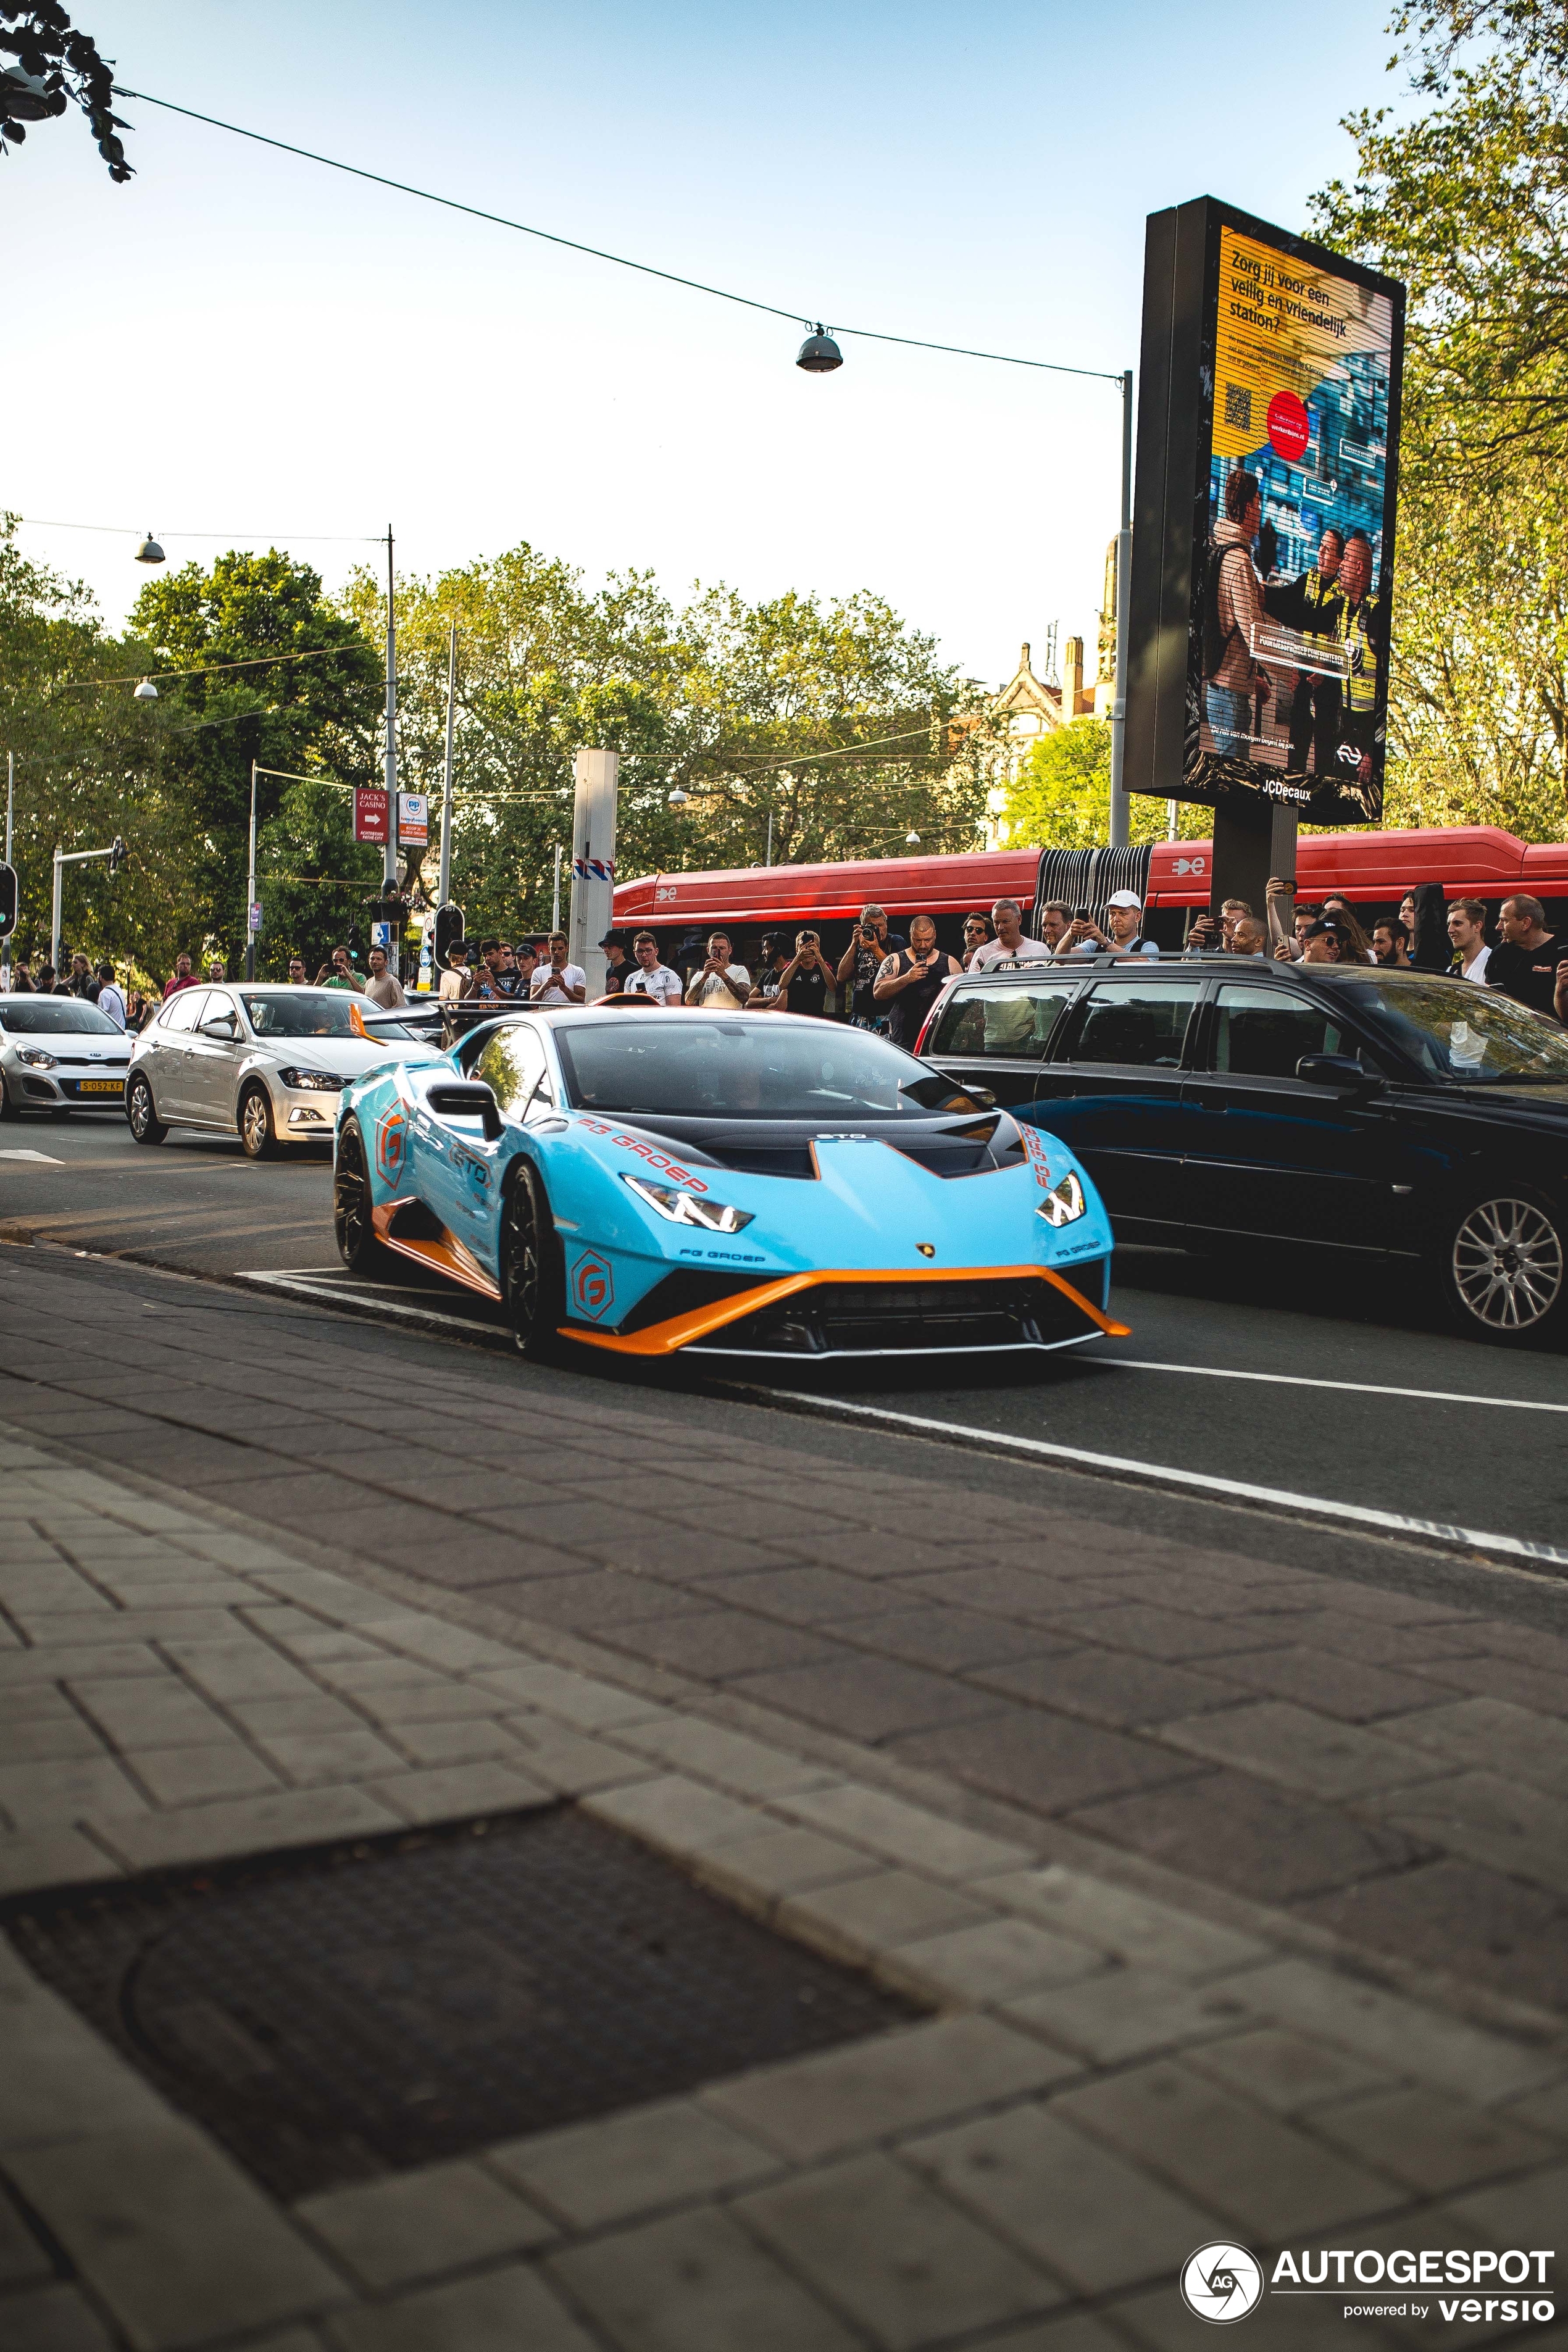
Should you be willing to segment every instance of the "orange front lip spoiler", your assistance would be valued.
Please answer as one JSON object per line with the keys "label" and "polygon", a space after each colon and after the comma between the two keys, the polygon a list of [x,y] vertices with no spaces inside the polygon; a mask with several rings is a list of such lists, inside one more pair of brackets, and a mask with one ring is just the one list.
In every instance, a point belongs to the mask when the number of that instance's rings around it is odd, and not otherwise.
{"label": "orange front lip spoiler", "polygon": [[1131,1336],[1130,1328],[1109,1318],[1053,1270],[1035,1265],[1000,1267],[934,1269],[824,1270],[800,1274],[763,1283],[698,1309],[624,1336],[590,1330],[577,1326],[563,1327],[559,1335],[627,1356],[663,1357],[772,1303],[812,1287],[832,1283],[935,1283],[1001,1278],[1037,1278],[1053,1285],[1109,1337]]}

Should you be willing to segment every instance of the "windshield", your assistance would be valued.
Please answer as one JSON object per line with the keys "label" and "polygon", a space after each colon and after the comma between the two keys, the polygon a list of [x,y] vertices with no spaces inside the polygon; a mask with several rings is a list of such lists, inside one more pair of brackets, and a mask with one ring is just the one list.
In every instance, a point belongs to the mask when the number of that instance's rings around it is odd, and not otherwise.
{"label": "windshield", "polygon": [[1444,1079],[1473,1083],[1533,1079],[1568,1080],[1568,1034],[1556,1022],[1493,990],[1460,980],[1380,981],[1370,978],[1356,984],[1367,992],[1362,1001],[1382,1032],[1429,1074]]}
{"label": "windshield", "polygon": [[[251,1031],[259,1038],[350,1037],[361,1034],[351,1015],[357,998],[348,991],[268,990],[244,992],[241,999]],[[373,1035],[375,1040],[405,1038],[415,1033],[379,1017],[379,1007],[358,1007],[374,1025]]]}
{"label": "windshield", "polygon": [[0,1026],[10,1032],[39,1034],[85,1033],[123,1038],[124,1033],[93,1005],[82,1000],[37,996],[0,999]]}
{"label": "windshield", "polygon": [[928,1117],[950,1105],[973,1108],[945,1077],[872,1034],[824,1023],[796,1029],[774,1017],[711,1021],[684,1015],[557,1026],[554,1035],[573,1107],[616,1113],[836,1122]]}

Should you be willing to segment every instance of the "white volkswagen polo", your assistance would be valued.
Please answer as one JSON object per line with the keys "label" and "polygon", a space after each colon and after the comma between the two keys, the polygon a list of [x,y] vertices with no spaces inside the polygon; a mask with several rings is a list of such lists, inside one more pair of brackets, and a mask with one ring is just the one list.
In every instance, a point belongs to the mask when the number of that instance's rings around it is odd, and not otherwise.
{"label": "white volkswagen polo", "polygon": [[26,992],[0,994],[0,1118],[17,1116],[23,1110],[46,1111],[61,1118],[76,1107],[120,1108],[132,1046],[126,1034],[86,999]]}
{"label": "white volkswagen polo", "polygon": [[299,985],[232,983],[185,988],[166,1000],[134,1044],[125,1089],[125,1115],[137,1142],[156,1145],[176,1126],[238,1134],[249,1158],[270,1158],[286,1146],[331,1143],[341,1089],[387,1056],[390,1044],[406,1035],[395,1020],[367,1004],[376,1032],[367,1034],[357,992]]}

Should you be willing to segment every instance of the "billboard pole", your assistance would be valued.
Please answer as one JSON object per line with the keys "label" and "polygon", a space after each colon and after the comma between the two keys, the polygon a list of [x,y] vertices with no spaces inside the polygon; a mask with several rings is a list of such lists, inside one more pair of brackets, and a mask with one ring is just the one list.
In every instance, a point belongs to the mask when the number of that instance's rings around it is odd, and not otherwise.
{"label": "billboard pole", "polygon": [[1111,766],[1110,815],[1110,845],[1115,848],[1128,845],[1130,835],[1130,803],[1124,782],[1125,731],[1131,593],[1131,542],[1133,375],[1130,369],[1121,376],[1122,410],[1121,497],[1116,566],[1116,649],[1111,718]]}

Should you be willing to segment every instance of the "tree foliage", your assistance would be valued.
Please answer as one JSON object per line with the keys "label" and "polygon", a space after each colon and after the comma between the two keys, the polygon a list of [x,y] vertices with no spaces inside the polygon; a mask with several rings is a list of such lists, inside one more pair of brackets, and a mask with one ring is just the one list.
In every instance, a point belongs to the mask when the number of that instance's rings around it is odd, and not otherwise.
{"label": "tree foliage", "polygon": [[[937,660],[934,644],[868,593],[831,604],[793,593],[752,604],[725,586],[701,591],[679,613],[647,573],[626,572],[592,590],[570,566],[521,545],[494,559],[397,588],[400,755],[405,786],[432,793],[432,842],[419,873],[433,896],[445,734],[449,627],[458,626],[452,887],[472,930],[542,927],[549,919],[555,846],[570,860],[574,751],[587,744],[621,752],[617,856],[620,875],[763,863],[771,835],[776,863],[893,852],[912,828],[928,848],[973,847],[985,790],[978,741],[953,758],[949,723],[979,689]],[[344,607],[367,635],[384,625],[382,583],[367,571],[351,582]]]}
{"label": "tree foliage", "polygon": [[16,59],[15,67],[0,67],[0,154],[26,142],[26,123],[63,115],[73,103],[83,112],[112,181],[122,184],[133,175],[117,132],[128,125],[112,111],[112,66],[102,58],[90,37],[72,26],[68,14],[54,0],[34,0],[28,6],[6,5],[0,0],[0,54]]}
{"label": "tree foliage", "polygon": [[[1082,716],[1038,738],[1007,785],[1002,814],[1011,844],[1084,850],[1106,845],[1110,838],[1111,730],[1107,721]],[[1136,793],[1130,798],[1130,838],[1136,844],[1165,838],[1169,816],[1165,803]],[[1211,829],[1212,813],[1205,804],[1181,803],[1177,811],[1182,838],[1202,838]]]}
{"label": "tree foliage", "polygon": [[1402,12],[1391,28],[1405,44],[1392,64],[1405,68],[1423,110],[1406,122],[1380,109],[1350,119],[1358,168],[1315,200],[1316,226],[1329,243],[1369,259],[1408,283],[1409,310],[1391,688],[1388,814],[1390,823],[1498,822],[1533,838],[1563,834],[1568,789],[1568,519],[1561,491],[1568,445],[1568,19],[1529,0],[1451,0]]}

